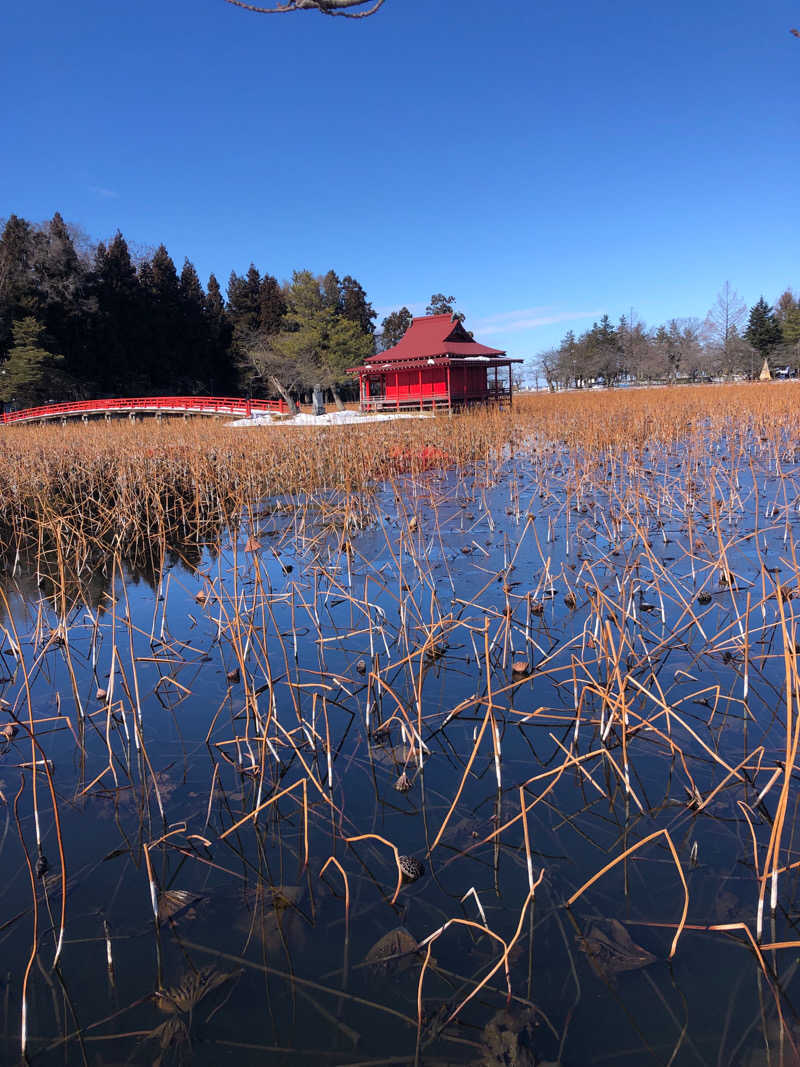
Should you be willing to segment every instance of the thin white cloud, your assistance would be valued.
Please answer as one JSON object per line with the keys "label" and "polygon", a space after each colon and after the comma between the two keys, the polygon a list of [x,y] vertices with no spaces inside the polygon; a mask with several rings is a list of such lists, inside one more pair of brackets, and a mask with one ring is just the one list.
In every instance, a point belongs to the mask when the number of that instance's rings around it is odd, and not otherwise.
{"label": "thin white cloud", "polygon": [[502,313],[475,320],[471,320],[468,325],[476,333],[481,332],[497,334],[511,333],[549,325],[581,319],[596,318],[602,314],[601,310],[584,311],[580,310],[574,311],[570,310],[560,311],[548,308],[531,308]]}
{"label": "thin white cloud", "polygon": [[[587,311],[579,310],[575,311],[569,310],[560,311],[553,307],[541,306],[502,312],[479,318],[473,318],[468,315],[465,321],[466,327],[477,336],[484,334],[494,334],[501,335],[581,319],[597,319],[603,314],[601,309]],[[425,315],[427,304],[420,301],[405,305],[415,317]],[[378,323],[391,312],[398,310],[397,306],[381,306],[376,308]],[[460,306],[456,300],[456,308]]]}
{"label": "thin white cloud", "polygon": [[120,195],[118,192],[107,188],[94,185],[90,185],[89,190],[97,196],[106,199],[118,199]]}

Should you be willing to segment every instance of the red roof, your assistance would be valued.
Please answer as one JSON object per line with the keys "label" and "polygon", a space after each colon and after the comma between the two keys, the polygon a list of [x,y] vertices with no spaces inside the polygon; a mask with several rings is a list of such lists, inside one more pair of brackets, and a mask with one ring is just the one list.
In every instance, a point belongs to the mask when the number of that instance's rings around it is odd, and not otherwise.
{"label": "red roof", "polygon": [[460,358],[479,357],[498,357],[506,355],[504,351],[491,348],[474,341],[459,321],[453,319],[448,313],[437,315],[414,318],[411,325],[397,345],[365,361],[367,365],[376,362],[384,363],[405,360],[415,360],[445,356]]}

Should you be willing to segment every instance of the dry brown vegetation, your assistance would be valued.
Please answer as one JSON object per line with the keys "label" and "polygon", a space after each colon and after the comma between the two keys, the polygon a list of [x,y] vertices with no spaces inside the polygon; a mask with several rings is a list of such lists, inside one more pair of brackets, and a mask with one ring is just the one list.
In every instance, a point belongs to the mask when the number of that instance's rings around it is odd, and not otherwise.
{"label": "dry brown vegetation", "polygon": [[[498,1063],[498,1032],[524,1043],[536,1022],[553,1059],[567,1058],[585,1000],[586,962],[616,998],[616,977],[692,951],[733,945],[740,973],[754,976],[759,997],[713,1038],[713,1056],[693,1028],[683,989],[679,1020],[666,984],[648,978],[655,1000],[668,1008],[665,1063],[688,1051],[722,1064],[794,1063],[799,1030],[793,1006],[798,878],[796,769],[800,736],[797,611],[800,577],[794,542],[800,496],[799,388],[777,384],[521,397],[514,410],[329,431],[234,430],[213,423],[14,429],[0,437],[2,535],[8,572],[34,569],[46,597],[15,604],[10,581],[2,627],[5,805],[14,806],[30,884],[31,945],[19,982],[23,1046],[34,966],[69,968],[70,850],[64,811],[102,797],[125,828],[126,875],[151,910],[158,965],[154,996],[171,1018],[133,1036],[188,1043],[193,1004],[231,981],[233,972],[207,970],[208,956],[287,985],[339,1040],[356,1044],[355,1019],[366,1009],[409,1036],[405,1061]],[[235,949],[228,928],[189,941],[181,926],[214,877],[217,888],[235,884],[248,922]],[[183,768],[201,782],[197,804],[178,801],[154,714],[166,708],[200,744]],[[301,930],[323,917],[335,964],[303,956]],[[164,974],[167,935],[196,960],[196,978]],[[139,607],[130,602],[129,568],[146,563],[156,594]],[[386,998],[358,977],[393,969],[412,985]],[[51,885],[34,875],[48,836],[61,876]],[[65,1014],[58,1038],[38,1036],[40,1052],[79,1039]],[[61,781],[49,760],[56,745],[80,756]],[[110,578],[93,602],[79,579],[100,566]],[[383,916],[384,934],[370,950],[360,930]],[[222,691],[198,656],[224,670]],[[414,902],[416,937],[405,928],[407,901]],[[55,712],[36,699],[58,689]],[[623,1032],[594,1037],[607,1050]],[[170,570],[171,551],[191,565]]]}
{"label": "dry brown vegetation", "polygon": [[21,555],[59,538],[67,556],[78,563],[96,550],[116,550],[136,556],[166,542],[184,543],[191,535],[205,539],[209,524],[221,526],[272,496],[312,493],[325,487],[358,494],[401,472],[416,474],[435,465],[491,464],[507,447],[546,455],[553,446],[566,447],[581,465],[589,465],[605,456],[636,455],[648,447],[668,449],[683,441],[701,451],[710,435],[731,432],[732,462],[737,462],[752,432],[772,438],[797,411],[798,387],[790,384],[777,387],[730,386],[519,396],[512,414],[505,410],[483,411],[458,418],[457,432],[448,418],[326,431],[268,428],[243,432],[211,420],[26,427],[6,427],[0,438],[0,547]]}

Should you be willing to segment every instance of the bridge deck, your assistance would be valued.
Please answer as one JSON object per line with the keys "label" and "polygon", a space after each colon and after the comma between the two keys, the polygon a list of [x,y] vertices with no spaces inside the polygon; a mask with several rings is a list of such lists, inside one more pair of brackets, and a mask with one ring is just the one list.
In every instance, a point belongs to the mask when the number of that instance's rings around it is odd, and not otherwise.
{"label": "bridge deck", "polygon": [[287,412],[287,406],[284,400],[249,400],[241,398],[211,397],[167,397],[117,398],[49,404],[37,407],[2,413],[0,420],[3,424],[13,424],[102,415],[171,414],[215,415],[241,417],[264,414]]}

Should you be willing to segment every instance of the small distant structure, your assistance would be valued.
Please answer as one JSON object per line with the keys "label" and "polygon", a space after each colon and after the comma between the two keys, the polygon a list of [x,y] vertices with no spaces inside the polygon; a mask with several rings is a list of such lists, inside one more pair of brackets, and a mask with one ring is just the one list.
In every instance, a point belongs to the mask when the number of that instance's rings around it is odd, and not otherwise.
{"label": "small distant structure", "polygon": [[366,360],[364,364],[348,372],[359,375],[360,411],[449,409],[492,402],[513,402],[512,364],[524,361],[508,358],[505,351],[491,348],[476,342],[456,317],[449,313],[415,318],[397,345]]}
{"label": "small distant structure", "polygon": [[768,381],[772,380],[772,376],[770,370],[767,358],[765,357],[764,361],[759,377],[759,381]]}

